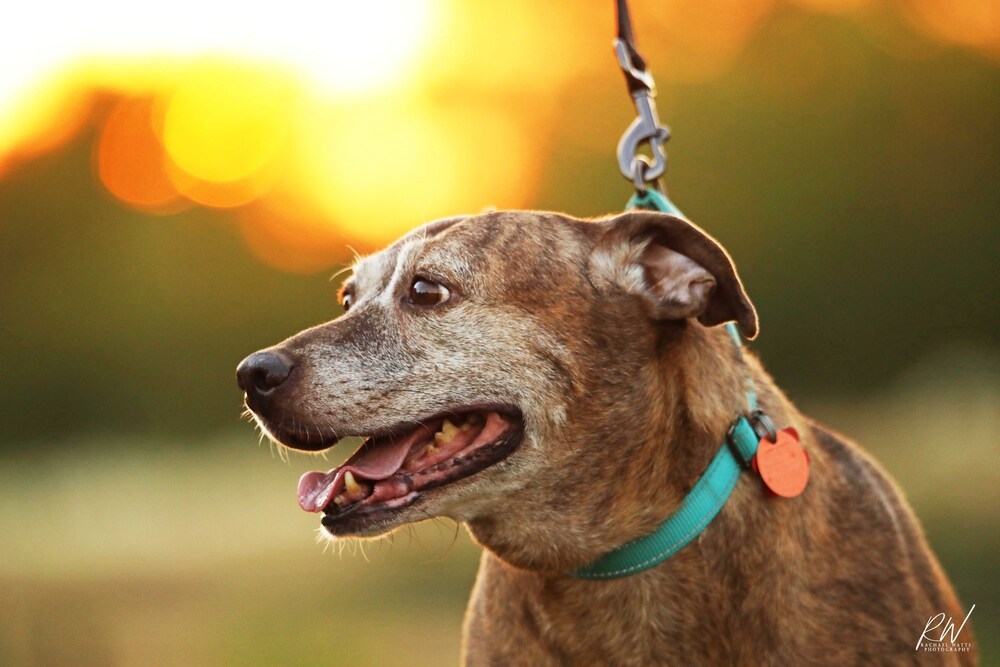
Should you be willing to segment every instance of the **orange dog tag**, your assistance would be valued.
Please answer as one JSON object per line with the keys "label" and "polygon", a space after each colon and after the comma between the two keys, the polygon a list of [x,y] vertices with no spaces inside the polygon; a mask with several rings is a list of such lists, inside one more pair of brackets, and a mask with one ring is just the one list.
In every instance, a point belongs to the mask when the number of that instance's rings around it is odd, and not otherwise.
{"label": "orange dog tag", "polygon": [[792,428],[786,428],[777,432],[776,442],[772,443],[766,437],[760,441],[754,461],[754,466],[769,489],[780,497],[792,498],[802,493],[808,483],[809,475],[809,457],[799,441],[798,433]]}

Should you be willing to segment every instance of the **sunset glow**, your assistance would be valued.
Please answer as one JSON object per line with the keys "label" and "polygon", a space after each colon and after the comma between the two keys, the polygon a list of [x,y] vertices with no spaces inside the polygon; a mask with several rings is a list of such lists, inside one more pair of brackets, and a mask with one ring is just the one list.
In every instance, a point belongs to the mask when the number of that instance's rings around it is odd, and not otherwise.
{"label": "sunset glow", "polygon": [[[263,12],[250,5],[179,0],[154,11],[147,5],[119,0],[96,0],[90,3],[20,4],[6,12],[0,32],[0,176],[16,165],[95,129],[94,172],[105,189],[123,204],[151,214],[166,215],[194,206],[233,210],[250,248],[263,261],[291,272],[320,270],[346,254],[346,246],[372,248],[429,219],[491,206],[531,207],[557,120],[561,93],[598,70],[603,78],[616,76],[608,45],[613,18],[610,3],[600,13],[571,2],[462,3],[455,0],[340,0],[320,6],[295,0]],[[660,82],[695,82],[723,74],[778,7],[823,13],[863,13],[883,4],[880,0],[672,0],[660,3],[635,3],[640,40]],[[992,0],[910,0],[893,4],[904,22],[933,38],[1000,59],[1000,11]],[[614,145],[616,129],[605,129],[591,141]]]}

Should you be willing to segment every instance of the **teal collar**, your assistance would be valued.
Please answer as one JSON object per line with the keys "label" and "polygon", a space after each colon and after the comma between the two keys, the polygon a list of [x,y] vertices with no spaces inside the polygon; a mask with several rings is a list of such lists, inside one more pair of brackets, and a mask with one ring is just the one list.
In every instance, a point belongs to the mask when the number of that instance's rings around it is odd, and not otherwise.
{"label": "teal collar", "polygon": [[[574,577],[586,579],[613,579],[635,574],[659,564],[680,550],[700,534],[716,516],[731,494],[744,467],[748,467],[756,452],[760,438],[747,416],[740,416],[734,423],[720,449],[704,473],[681,503],[680,507],[664,521],[654,533],[627,543],[586,566],[571,573]],[[749,397],[751,410],[755,409],[755,398],[752,392]]]}
{"label": "teal collar", "polygon": [[[747,416],[740,416],[732,425],[714,459],[675,512],[666,519],[654,533],[634,540],[606,554],[590,564],[571,573],[575,577],[585,579],[612,579],[628,576],[648,569],[664,561],[688,544],[702,532],[719,512],[733,491],[743,468],[749,466],[757,451],[760,438]],[[659,191],[648,188],[628,201],[627,209],[640,208],[656,210],[683,217],[682,213]],[[727,329],[742,355],[742,338],[734,323],[727,323]],[[748,390],[748,405],[751,416],[758,416],[755,391]]]}

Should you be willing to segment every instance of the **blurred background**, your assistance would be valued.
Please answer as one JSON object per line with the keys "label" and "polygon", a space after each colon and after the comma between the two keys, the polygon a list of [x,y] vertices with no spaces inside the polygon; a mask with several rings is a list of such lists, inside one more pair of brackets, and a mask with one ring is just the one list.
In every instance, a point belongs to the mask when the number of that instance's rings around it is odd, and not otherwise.
{"label": "blurred background", "polygon": [[[179,0],[168,5],[96,0],[88,3],[22,3],[6,8],[0,30],[0,554],[0,663],[15,665],[383,664],[436,665],[457,663],[461,619],[479,555],[461,528],[441,520],[344,553],[314,543],[316,518],[298,510],[294,487],[302,470],[333,466],[349,442],[324,461],[296,455],[286,462],[244,421],[233,368],[248,353],[338,314],[333,272],[427,219],[486,208],[548,208],[588,217],[620,210],[631,191],[616,169],[613,148],[634,112],[612,53],[613,3],[444,0],[372,0],[314,5],[292,0],[268,7]],[[807,412],[864,443],[903,486],[972,617],[985,664],[1000,661],[1000,467],[1000,311],[996,296],[1000,183],[1000,2],[984,0],[633,0],[639,44],[658,82],[660,117],[673,128],[667,184],[677,205],[729,247],[762,318],[757,349],[778,381]]]}

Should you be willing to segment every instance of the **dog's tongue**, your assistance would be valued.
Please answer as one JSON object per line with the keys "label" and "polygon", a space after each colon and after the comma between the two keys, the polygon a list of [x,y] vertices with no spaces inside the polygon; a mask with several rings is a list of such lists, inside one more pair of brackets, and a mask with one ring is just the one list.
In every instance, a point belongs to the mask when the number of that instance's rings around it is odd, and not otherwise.
{"label": "dog's tongue", "polygon": [[298,486],[298,496],[300,507],[309,512],[319,512],[345,487],[344,476],[349,470],[357,480],[376,481],[388,478],[399,470],[411,448],[430,434],[428,430],[422,427],[395,441],[376,441],[363,444],[343,465],[326,472],[314,471],[305,473],[300,479]]}

